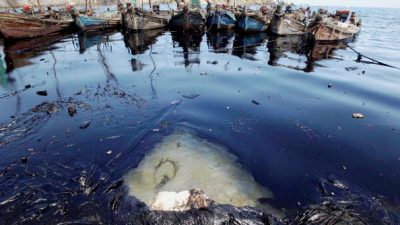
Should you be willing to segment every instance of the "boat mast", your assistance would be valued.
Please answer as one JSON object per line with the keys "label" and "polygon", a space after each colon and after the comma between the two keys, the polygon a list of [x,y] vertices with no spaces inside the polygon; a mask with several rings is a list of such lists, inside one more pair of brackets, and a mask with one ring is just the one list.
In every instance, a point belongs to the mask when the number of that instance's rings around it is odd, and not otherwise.
{"label": "boat mast", "polygon": [[10,3],[10,0],[7,0],[7,4],[12,8],[15,13],[17,13],[17,11],[15,7]]}
{"label": "boat mast", "polygon": [[40,13],[43,14],[43,12],[44,14],[43,9],[41,5],[40,0],[37,0],[37,2],[39,9]]}

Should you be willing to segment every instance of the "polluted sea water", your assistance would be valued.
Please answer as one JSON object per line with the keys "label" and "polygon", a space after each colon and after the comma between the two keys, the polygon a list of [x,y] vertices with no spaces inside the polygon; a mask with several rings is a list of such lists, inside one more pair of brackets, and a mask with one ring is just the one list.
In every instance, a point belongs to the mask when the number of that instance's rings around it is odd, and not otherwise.
{"label": "polluted sea water", "polygon": [[128,184],[130,195],[134,196],[145,203],[149,206],[153,205],[158,193],[167,191],[170,192],[179,192],[192,189],[200,189],[217,204],[229,204],[238,207],[248,206],[264,208],[269,206],[259,204],[259,199],[273,198],[271,191],[257,183],[251,174],[246,171],[242,167],[237,161],[237,157],[227,151],[225,147],[201,138],[190,132],[177,131],[172,134],[164,138],[141,162],[138,167],[129,172],[125,179],[127,186]]}

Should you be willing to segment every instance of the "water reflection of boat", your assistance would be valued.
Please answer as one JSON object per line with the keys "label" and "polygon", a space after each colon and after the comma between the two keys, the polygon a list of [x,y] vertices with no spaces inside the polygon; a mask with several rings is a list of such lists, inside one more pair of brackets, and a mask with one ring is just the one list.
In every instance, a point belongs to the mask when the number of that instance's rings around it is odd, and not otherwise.
{"label": "water reflection of boat", "polygon": [[150,45],[155,44],[157,37],[161,36],[163,34],[163,30],[161,29],[151,29],[153,30],[140,31],[142,32],[134,33],[128,33],[124,35],[124,39],[125,45],[131,52],[133,55],[140,54],[144,53],[147,49],[148,50]]}
{"label": "water reflection of boat", "polygon": [[79,50],[81,54],[85,52],[88,49],[92,47],[102,43],[106,43],[109,41],[109,37],[117,32],[118,31],[113,30],[110,30],[106,31],[97,31],[88,33],[86,32],[82,32],[78,34]]}
{"label": "water reflection of boat", "polygon": [[268,37],[269,36],[265,33],[256,33],[252,34],[240,35],[239,34],[235,36],[233,47],[233,51],[232,54],[241,58],[245,58],[251,60],[255,60],[254,55],[256,55],[257,51],[257,47],[261,45]]}
{"label": "water reflection of boat", "polygon": [[233,40],[235,35],[234,31],[230,30],[225,30],[227,31],[213,31],[207,32],[207,41],[209,48],[213,50],[216,53],[228,53],[232,50],[233,44]]}
{"label": "water reflection of boat", "polygon": [[270,56],[268,63],[270,65],[274,66],[278,66],[278,60],[281,58],[286,57],[284,54],[288,52],[298,54],[305,54],[302,51],[303,40],[302,36],[291,36],[279,37],[271,36],[267,45],[267,46]]}
{"label": "water reflection of boat", "polygon": [[[127,33],[124,35],[124,39],[125,45],[130,51],[132,55],[142,54],[146,52],[145,51],[149,50],[151,45],[155,44],[157,40],[157,38],[163,34],[163,29],[153,29],[151,30],[146,30],[136,33]],[[144,64],[139,61],[138,59],[133,58],[132,57],[131,62],[132,71],[139,71],[143,69]]]}
{"label": "water reflection of boat", "polygon": [[346,49],[346,45],[344,44],[325,44],[323,45],[317,44],[313,46],[311,50],[309,50],[308,55],[309,59],[317,61],[318,60],[329,59],[333,58],[334,54],[334,51],[340,49]]}
{"label": "water reflection of boat", "polygon": [[[274,66],[280,66],[296,70],[301,70],[306,72],[310,72],[314,71],[315,66],[318,66],[317,61],[325,59],[331,59],[334,53],[334,50],[339,49],[345,48],[345,45],[313,45],[311,46],[306,43],[308,43],[305,37],[301,36],[288,36],[284,37],[271,37],[267,45],[268,51],[270,55],[269,58],[268,64]],[[299,67],[298,63],[302,63],[304,66]],[[301,57],[297,59],[294,55]],[[288,59],[286,60],[280,60],[282,59]]]}
{"label": "water reflection of boat", "polygon": [[177,45],[183,49],[183,51],[182,52],[178,51],[175,50],[175,54],[181,56],[179,55],[183,55],[184,60],[183,64],[187,67],[193,64],[200,64],[200,57],[199,59],[200,51],[200,46],[204,32],[204,30],[202,33],[192,32],[194,33],[182,32],[172,32],[173,45],[175,49],[176,45]]}
{"label": "water reflection of boat", "polygon": [[[69,36],[68,34],[56,34],[58,35],[53,35],[46,37],[41,37],[23,40],[17,40],[7,41],[4,43],[4,47],[6,66],[6,72],[12,72],[15,68],[19,68],[27,66],[33,64],[28,60],[39,55],[50,46],[56,43]],[[36,51],[28,51],[33,49]]]}
{"label": "water reflection of boat", "polygon": [[98,31],[87,33],[88,32],[83,32],[78,35],[79,45],[79,52],[82,54],[88,49],[95,46],[98,53],[98,59],[99,63],[103,70],[107,78],[107,82],[112,81],[112,80],[117,82],[117,80],[115,76],[112,72],[110,67],[107,62],[107,59],[105,54],[106,50],[111,51],[111,48],[109,44],[110,40],[110,36],[116,33],[116,31],[108,30],[110,31]]}

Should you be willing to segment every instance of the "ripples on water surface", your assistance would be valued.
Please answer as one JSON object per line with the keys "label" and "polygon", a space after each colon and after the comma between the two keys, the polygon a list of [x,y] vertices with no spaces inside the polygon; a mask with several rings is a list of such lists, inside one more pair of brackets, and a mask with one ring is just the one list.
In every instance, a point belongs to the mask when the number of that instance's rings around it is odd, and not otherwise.
{"label": "ripples on water surface", "polygon": [[[398,224],[400,197],[400,96],[400,70],[371,64],[355,62],[357,55],[345,46],[319,46],[312,49],[303,46],[294,38],[275,38],[264,35],[240,36],[230,32],[199,35],[185,35],[164,31],[150,31],[127,35],[115,32],[59,38],[55,43],[28,50],[17,54],[18,50],[41,43],[26,43],[6,44],[0,60],[0,215],[2,224],[67,222],[78,223],[121,221],[124,216],[117,213],[127,192],[123,180],[161,140],[179,130],[187,130],[199,137],[222,146],[237,158],[237,163],[258,183],[272,192],[274,198],[266,199],[265,203],[291,216],[301,207],[322,202],[326,199],[349,200],[348,196],[324,191],[324,183],[333,179],[343,182],[354,195],[376,200],[393,215],[372,214],[372,221]],[[400,68],[400,27],[396,20],[400,10],[358,9],[363,21],[363,31],[351,45],[360,52]],[[77,109],[77,114],[70,118],[67,108],[73,106]],[[357,120],[352,118],[352,113],[362,113],[366,118]],[[36,92],[45,90],[48,96],[38,96]]]}

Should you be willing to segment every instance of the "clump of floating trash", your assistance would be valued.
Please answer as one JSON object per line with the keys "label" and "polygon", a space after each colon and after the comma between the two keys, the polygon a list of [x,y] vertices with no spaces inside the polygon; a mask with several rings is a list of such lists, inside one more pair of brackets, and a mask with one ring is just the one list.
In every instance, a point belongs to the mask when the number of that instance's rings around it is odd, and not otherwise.
{"label": "clump of floating trash", "polygon": [[[229,204],[238,207],[248,206],[257,207],[264,207],[257,201],[261,198],[272,198],[272,193],[267,189],[256,182],[250,173],[244,170],[241,165],[237,162],[237,157],[227,151],[225,147],[208,141],[198,137],[191,133],[180,131],[172,134],[163,139],[141,162],[138,167],[133,170],[126,176],[125,181],[128,185],[130,194],[147,204],[151,208],[157,210],[159,207],[159,200],[155,202],[157,198],[168,196],[178,196],[185,193],[184,191],[196,189],[204,191],[205,194],[217,204]],[[176,194],[172,192],[181,192]]]}

